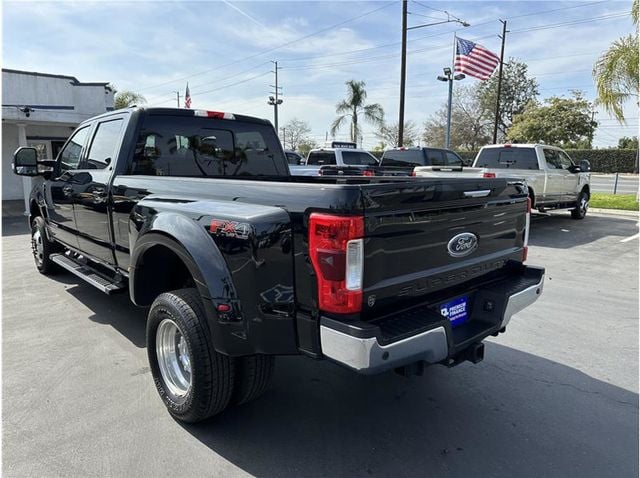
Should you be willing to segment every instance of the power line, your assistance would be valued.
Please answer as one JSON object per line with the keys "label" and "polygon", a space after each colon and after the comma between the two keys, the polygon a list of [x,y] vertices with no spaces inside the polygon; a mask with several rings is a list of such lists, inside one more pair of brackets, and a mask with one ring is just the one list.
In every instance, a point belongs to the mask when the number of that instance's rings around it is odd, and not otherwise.
{"label": "power line", "polygon": [[603,20],[618,18],[631,15],[627,12],[616,12],[618,13],[611,14],[585,19],[564,22],[539,26],[517,30],[512,31],[511,33],[520,33],[550,29],[566,26],[593,22]]}
{"label": "power line", "polygon": [[200,72],[189,75],[176,79],[161,83],[148,87],[140,88],[139,91],[142,91],[159,87],[174,83],[179,81],[183,81],[215,70],[223,68],[249,60],[277,50],[325,32],[375,13],[392,5],[396,2],[391,2],[382,6],[359,15],[345,20],[327,27],[279,45],[248,56],[241,59],[230,62],[226,64],[204,70]]}

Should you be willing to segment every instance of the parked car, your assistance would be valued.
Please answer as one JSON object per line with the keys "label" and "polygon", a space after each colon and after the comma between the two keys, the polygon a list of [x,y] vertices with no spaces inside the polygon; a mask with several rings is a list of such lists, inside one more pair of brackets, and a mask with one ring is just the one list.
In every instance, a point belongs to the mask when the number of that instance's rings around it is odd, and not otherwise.
{"label": "parked car", "polygon": [[154,384],[169,413],[182,422],[196,422],[259,396],[269,384],[276,355],[302,354],[315,359],[328,359],[365,375],[392,369],[407,373],[420,371],[425,364],[455,365],[464,361],[478,362],[484,358],[483,339],[504,332],[512,316],[538,299],[543,289],[544,269],[526,265],[530,202],[523,184],[498,178],[483,181],[482,190],[462,179],[358,177],[293,177],[273,126],[266,120],[214,111],[164,108],[133,108],[115,111],[84,121],[67,141],[56,160],[38,160],[35,148],[19,147],[14,156],[14,172],[24,176],[38,176],[29,199],[32,251],[37,269],[44,275],[62,267],[108,295],[127,290],[133,304],[148,308],[146,332],[147,353]]}
{"label": "parked car", "polygon": [[284,150],[287,161],[289,165],[299,165],[304,163],[304,157],[296,151],[286,149]]}

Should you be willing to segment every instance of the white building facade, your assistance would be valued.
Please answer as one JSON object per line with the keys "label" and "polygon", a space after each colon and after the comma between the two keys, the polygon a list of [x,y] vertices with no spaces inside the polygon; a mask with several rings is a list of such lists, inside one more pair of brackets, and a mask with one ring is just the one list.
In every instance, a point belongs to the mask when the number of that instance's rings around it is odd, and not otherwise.
{"label": "white building facade", "polygon": [[113,109],[114,103],[114,92],[108,83],[83,83],[71,76],[58,75],[7,69],[2,69],[2,201],[28,198],[31,186],[31,179],[18,177],[12,173],[11,165],[14,151],[20,146],[31,146],[37,148],[42,158],[55,158],[66,140],[78,124],[86,119]]}

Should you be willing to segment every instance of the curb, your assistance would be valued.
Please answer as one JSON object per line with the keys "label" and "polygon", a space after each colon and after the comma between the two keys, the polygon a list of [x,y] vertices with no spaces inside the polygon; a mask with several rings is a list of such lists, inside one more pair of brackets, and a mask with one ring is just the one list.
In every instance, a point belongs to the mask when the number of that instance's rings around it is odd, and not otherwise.
{"label": "curb", "polygon": [[608,215],[629,216],[638,218],[640,216],[640,212],[638,211],[612,209],[596,208],[590,207],[588,211],[590,213],[594,213]]}

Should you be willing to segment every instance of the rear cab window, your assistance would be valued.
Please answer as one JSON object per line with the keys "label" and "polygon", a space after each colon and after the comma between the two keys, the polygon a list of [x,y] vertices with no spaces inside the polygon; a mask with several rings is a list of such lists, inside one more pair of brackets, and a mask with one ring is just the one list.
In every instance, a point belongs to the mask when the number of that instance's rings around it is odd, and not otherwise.
{"label": "rear cab window", "polygon": [[384,166],[399,167],[408,167],[423,166],[427,165],[423,151],[419,149],[414,149],[410,150],[389,150],[385,152],[380,163]]}
{"label": "rear cab window", "polygon": [[378,160],[374,157],[368,153],[360,151],[341,151],[342,160],[345,165],[355,165],[374,166],[378,164]]}
{"label": "rear cab window", "polygon": [[195,177],[237,176],[287,176],[286,162],[272,129],[264,124],[240,121],[188,116],[156,115],[151,114],[145,117],[137,140],[133,157],[129,167],[129,174],[142,175]]}
{"label": "rear cab window", "polygon": [[474,165],[476,167],[481,167],[493,169],[508,169],[535,170],[539,169],[535,148],[511,147],[484,148],[480,151]]}
{"label": "rear cab window", "polygon": [[336,165],[335,151],[311,151],[308,156],[306,163],[308,165]]}

